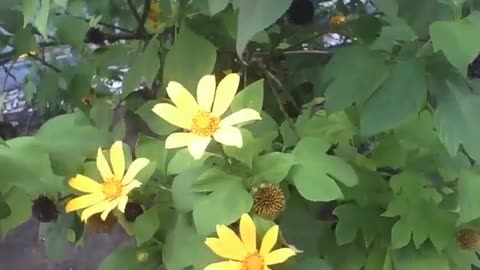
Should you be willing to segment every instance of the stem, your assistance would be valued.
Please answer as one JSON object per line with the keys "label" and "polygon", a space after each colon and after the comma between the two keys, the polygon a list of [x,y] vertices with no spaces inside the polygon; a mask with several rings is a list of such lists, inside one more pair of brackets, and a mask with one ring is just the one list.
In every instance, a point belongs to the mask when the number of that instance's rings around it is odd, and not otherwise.
{"label": "stem", "polygon": [[140,19],[139,24],[137,29],[137,33],[142,33],[142,34],[146,32],[145,27],[144,25],[147,17],[150,10],[151,0],[145,0],[144,3],[144,7],[142,15]]}
{"label": "stem", "polygon": [[136,20],[138,24],[139,22],[139,25],[141,20],[136,10],[134,4],[133,6],[132,0],[127,0],[127,3],[132,13],[132,14]]}
{"label": "stem", "polygon": [[73,194],[68,194],[62,197],[59,197],[58,200],[58,202],[61,202],[65,200],[74,196],[76,195]]}
{"label": "stem", "polygon": [[230,160],[228,156],[224,150],[222,145],[219,142],[215,141],[215,142],[220,150],[221,153],[224,158],[227,165],[232,172],[232,163],[231,165]]}
{"label": "stem", "polygon": [[61,71],[59,68],[53,65],[48,63],[48,62],[41,58],[36,55],[34,55],[30,53],[28,53],[29,56],[35,59],[47,67],[58,73],[62,72]]}

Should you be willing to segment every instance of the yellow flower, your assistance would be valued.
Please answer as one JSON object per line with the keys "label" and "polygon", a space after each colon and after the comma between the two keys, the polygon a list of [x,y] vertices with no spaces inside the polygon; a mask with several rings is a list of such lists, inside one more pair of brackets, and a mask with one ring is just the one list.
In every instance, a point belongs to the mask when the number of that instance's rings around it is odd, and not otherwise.
{"label": "yellow flower", "polygon": [[153,111],[168,122],[184,129],[189,132],[178,132],[167,136],[165,148],[169,149],[187,146],[190,153],[195,159],[200,159],[205,151],[212,138],[216,141],[225,145],[241,148],[243,144],[242,136],[239,128],[233,126],[234,125],[253,120],[260,120],[261,118],[259,113],[253,109],[247,108],[242,109],[222,119],[221,118],[229,108],[234,98],[238,88],[240,78],[238,74],[233,73],[228,75],[216,86],[216,81],[214,75],[207,75],[201,78],[197,86],[197,100],[178,82],[169,82],[167,89],[167,93],[174,105],[166,103],[161,103],[154,106]]}
{"label": "yellow flower", "polygon": [[103,179],[103,183],[100,183],[86,176],[79,174],[69,180],[69,185],[73,188],[83,192],[90,193],[73,199],[68,202],[66,206],[66,212],[70,212],[85,208],[82,213],[81,220],[85,221],[93,215],[102,212],[101,219],[106,220],[107,216],[113,209],[118,208],[123,214],[128,200],[128,193],[135,188],[142,186],[140,181],[133,179],[141,170],[148,165],[149,160],[145,158],[139,158],[133,161],[125,174],[125,159],[121,141],[117,141],[111,146],[110,153],[110,161],[112,165],[113,173],[103,153],[101,148],[98,149],[96,163],[98,169]]}
{"label": "yellow flower", "polygon": [[208,265],[204,270],[270,270],[269,265],[279,264],[285,261],[290,257],[295,255],[295,251],[289,248],[282,248],[272,251],[272,249],[276,243],[279,229],[277,224],[270,228],[266,233],[261,244],[260,250],[257,250],[256,229],[254,222],[248,214],[244,214],[241,218],[240,223],[240,238],[230,229],[224,225],[218,225],[217,230],[218,238],[207,238],[205,242],[210,249],[219,256],[230,260],[228,261],[219,262]]}

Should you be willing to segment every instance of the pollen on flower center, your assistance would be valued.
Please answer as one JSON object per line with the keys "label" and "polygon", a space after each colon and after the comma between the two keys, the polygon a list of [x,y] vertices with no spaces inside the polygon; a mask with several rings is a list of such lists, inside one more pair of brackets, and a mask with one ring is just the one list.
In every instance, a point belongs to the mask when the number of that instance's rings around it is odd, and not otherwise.
{"label": "pollen on flower center", "polygon": [[255,253],[248,256],[243,260],[242,269],[243,270],[263,270],[264,266],[264,258],[260,255],[257,253]]}
{"label": "pollen on flower center", "polygon": [[195,134],[195,135],[204,136],[209,136],[213,135],[214,132],[218,130],[220,121],[218,117],[214,116],[210,113],[205,111],[200,111],[193,117],[192,122],[191,132]]}
{"label": "pollen on flower center", "polygon": [[106,180],[102,185],[102,192],[106,195],[107,199],[111,201],[116,199],[121,196],[122,192],[123,185],[122,185],[121,181],[115,180],[116,179],[112,179],[110,180]]}

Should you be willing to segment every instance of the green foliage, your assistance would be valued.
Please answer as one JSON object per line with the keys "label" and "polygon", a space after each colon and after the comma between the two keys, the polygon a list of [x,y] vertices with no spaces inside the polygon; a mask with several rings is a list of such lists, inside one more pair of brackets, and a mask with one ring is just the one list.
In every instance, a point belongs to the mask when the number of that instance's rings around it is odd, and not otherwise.
{"label": "green foliage", "polygon": [[[81,210],[65,213],[67,202],[78,195],[69,185],[70,179],[79,173],[102,182],[97,151],[103,149],[108,163],[118,163],[121,159],[107,151],[115,141],[123,141],[125,172],[139,157],[150,161],[135,177],[142,185],[128,192],[128,202],[138,204],[134,219],[116,207],[112,212],[135,243],[117,249],[100,263],[99,270],[136,269],[201,270],[220,259],[205,243],[206,238],[215,237],[217,226],[224,224],[237,232],[239,218],[247,212],[254,219],[258,241],[272,225],[280,225],[277,246],[297,250],[297,255],[271,269],[290,270],[395,270],[412,269],[469,270],[480,263],[474,246],[479,239],[465,244],[457,232],[465,228],[479,230],[480,156],[479,99],[480,8],[474,0],[373,0],[374,9],[360,1],[337,1],[330,5],[309,5],[310,1],[290,0],[99,1],[81,0],[12,0],[0,2],[0,26],[7,31],[0,34],[0,61],[15,74],[16,65],[28,68],[22,89],[27,102],[44,121],[37,131],[25,122],[29,136],[0,140],[0,235],[5,235],[31,218],[32,199],[44,194],[55,202],[60,217],[54,222],[40,225],[47,254],[52,261],[61,261],[68,245],[80,243],[84,232],[90,234],[79,217]],[[228,73],[237,73],[240,80],[231,85],[219,84]],[[188,92],[171,88],[167,96],[166,89],[173,80],[183,85]],[[261,219],[261,211],[279,212],[274,220]],[[269,182],[272,189],[260,197],[258,185]],[[222,103],[226,111],[212,110],[209,100]],[[213,81],[201,80],[207,74],[215,75],[216,92],[211,92]],[[109,91],[121,80],[121,94]],[[244,113],[245,121],[229,117]],[[197,160],[190,153],[205,151]],[[298,23],[313,14],[308,24]],[[188,93],[201,105],[201,112]]]}

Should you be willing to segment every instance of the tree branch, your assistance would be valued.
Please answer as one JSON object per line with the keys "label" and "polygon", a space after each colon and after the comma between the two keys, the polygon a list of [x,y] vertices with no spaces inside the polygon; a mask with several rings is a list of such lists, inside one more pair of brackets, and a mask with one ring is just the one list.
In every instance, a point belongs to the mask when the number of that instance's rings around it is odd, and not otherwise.
{"label": "tree branch", "polygon": [[136,10],[134,5],[133,4],[132,0],[127,0],[127,3],[132,13],[132,14],[135,18],[138,24],[139,23],[140,25],[141,19],[138,14]]}
{"label": "tree branch", "polygon": [[139,24],[137,29],[137,33],[139,33],[143,34],[146,32],[144,24],[145,24],[146,20],[147,17],[150,10],[151,0],[145,0],[144,3],[144,7],[142,15],[140,19]]}
{"label": "tree branch", "polygon": [[43,59],[41,58],[36,55],[34,55],[30,53],[28,53],[28,55],[41,63],[47,67],[58,73],[62,72],[61,71],[59,68],[47,62]]}

